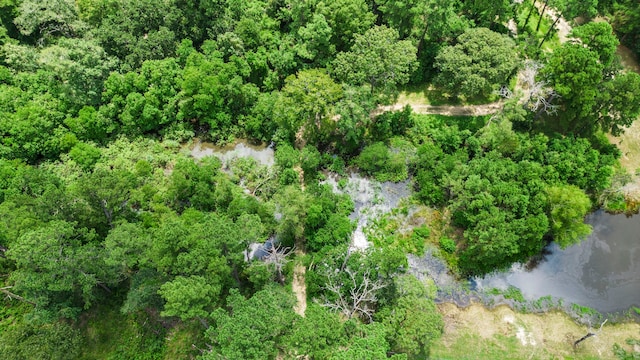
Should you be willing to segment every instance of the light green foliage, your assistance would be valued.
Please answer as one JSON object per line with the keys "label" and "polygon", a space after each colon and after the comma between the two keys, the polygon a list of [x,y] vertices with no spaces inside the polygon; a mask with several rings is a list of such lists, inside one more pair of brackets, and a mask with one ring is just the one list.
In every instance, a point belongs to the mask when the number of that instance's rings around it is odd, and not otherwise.
{"label": "light green foliage", "polygon": [[184,320],[192,318],[202,318],[208,316],[210,307],[213,302],[212,299],[218,298],[221,289],[213,286],[204,278],[200,276],[192,276],[188,277],[178,276],[176,278],[162,285],[158,292],[166,301],[163,312],[160,314],[163,316],[177,316]]}
{"label": "light green foliage", "polygon": [[500,25],[506,22],[511,18],[512,12],[511,7],[515,5],[510,1],[506,0],[500,0],[496,1],[492,0],[476,0],[474,1],[462,1],[462,8],[466,16],[475,23],[476,27],[486,27],[495,30]]}
{"label": "light green foliage", "polygon": [[[578,44],[567,43],[552,53],[541,73],[560,96],[561,111],[556,118],[552,117],[553,122],[561,121],[555,126],[563,133],[572,133],[582,136],[587,136],[601,130],[619,134],[632,123],[640,111],[634,99],[640,95],[640,89],[637,74],[627,75],[606,69],[604,63],[610,55],[610,42],[615,40],[611,36],[602,34],[606,41],[599,37],[593,40],[586,38],[593,50]],[[587,31],[587,36],[594,35]]]}
{"label": "light green foliage", "polygon": [[223,61],[220,53],[212,49],[206,49],[206,54],[194,53],[189,56],[183,72],[177,118],[183,121],[194,121],[209,127],[209,132],[212,139],[219,142],[229,141],[238,131],[238,118],[249,112],[250,108],[257,99],[258,89],[256,85],[249,83],[245,83],[241,75],[250,70],[246,68],[240,68],[237,63]]}
{"label": "light green foliage", "polygon": [[176,121],[176,114],[178,106],[178,93],[180,89],[182,77],[182,72],[176,60],[172,58],[145,61],[139,71],[122,74],[113,72],[106,81],[103,96],[104,105],[100,107],[100,114],[105,117],[119,124],[122,132],[130,135],[146,133],[159,130],[160,128]]}
{"label": "light green foliage", "polygon": [[486,28],[470,28],[458,37],[456,45],[442,48],[436,57],[434,66],[440,71],[434,81],[452,95],[463,95],[468,98],[472,98],[481,95],[487,96],[494,88],[500,85],[506,85],[509,78],[513,73],[519,63],[514,41],[505,35],[494,32]]}
{"label": "light green foliage", "polygon": [[554,186],[547,189],[549,205],[549,217],[551,228],[551,233],[558,244],[563,248],[565,248],[582,240],[591,233],[591,226],[584,223],[584,218],[591,209],[591,202],[585,193],[580,189],[571,185]]}
{"label": "light green foliage", "polygon": [[94,165],[100,158],[101,154],[100,149],[95,146],[94,145],[82,142],[79,142],[70,150],[69,155],[71,159],[72,159],[85,170],[90,170]]}
{"label": "light green foliage", "polygon": [[354,43],[349,52],[342,52],[338,54],[332,65],[332,71],[338,79],[353,85],[369,85],[372,93],[376,90],[383,92],[393,91],[397,86],[408,82],[411,74],[416,68],[416,48],[407,40],[398,40],[398,32],[385,26],[375,26],[362,35],[356,35]]}
{"label": "light green foliage", "polygon": [[63,99],[75,107],[79,108],[85,105],[96,106],[100,101],[100,97],[103,90],[103,83],[111,71],[115,68],[117,63],[115,59],[107,55],[103,49],[95,41],[80,39],[70,39],[62,38],[56,44],[43,49],[40,53],[39,62],[43,68],[56,74],[62,84]]}
{"label": "light green foliage", "polygon": [[281,240],[285,246],[290,246],[294,245],[295,241],[303,236],[308,209],[309,195],[301,191],[297,185],[288,185],[274,195],[274,200],[276,204],[276,212],[281,214],[277,227],[277,231]]}
{"label": "light green foliage", "polygon": [[62,126],[63,114],[59,110],[60,103],[48,96],[42,96],[34,99],[23,106],[17,107],[14,114],[5,113],[0,120],[0,133],[3,137],[0,141],[0,155],[7,158],[19,158],[34,162],[42,158],[53,158],[74,146],[77,140],[67,129]]}
{"label": "light green foliage", "polygon": [[355,160],[355,163],[365,174],[373,176],[379,181],[391,181],[398,182],[406,179],[408,175],[407,162],[410,152],[410,150],[392,147],[387,147],[383,142],[378,142],[364,148],[360,154]]}
{"label": "light green foliage", "polygon": [[227,298],[227,304],[229,311],[218,309],[212,315],[215,322],[206,332],[206,337],[215,345],[210,353],[203,356],[202,359],[216,359],[220,356],[231,359],[275,359],[278,352],[276,345],[284,334],[289,332],[296,316],[292,309],[294,302],[293,296],[282,288],[271,286],[257,292],[247,300],[236,290],[232,290]]}
{"label": "light green foliage", "polygon": [[[545,244],[543,236],[549,233],[561,233],[566,225],[569,232],[574,231],[570,222],[563,224],[556,230],[552,229],[548,209],[552,206],[546,190],[548,186],[574,185],[587,192],[596,193],[608,186],[614,160],[614,155],[594,150],[586,139],[560,138],[549,139],[542,135],[531,137],[514,134],[507,123],[499,123],[482,129],[479,138],[450,126],[421,131],[430,135],[435,143],[425,142],[418,151],[417,174],[418,194],[425,202],[437,204],[447,204],[452,213],[452,219],[455,225],[465,229],[463,242],[456,246],[462,272],[480,273],[507,266],[515,261],[523,261],[540,251]],[[511,143],[495,141],[496,137],[510,139]],[[582,215],[588,211],[580,207]]]}
{"label": "light green foliage", "polygon": [[600,128],[605,131],[609,131],[615,135],[619,135],[623,133],[626,128],[630,127],[640,114],[640,75],[634,72],[624,72],[615,75],[613,78],[603,83],[598,98],[598,103],[596,108],[600,117],[599,122]]}
{"label": "light green foliage", "polygon": [[324,247],[333,247],[348,243],[355,226],[347,216],[353,211],[353,201],[346,195],[338,195],[334,194],[330,186],[324,185],[311,187],[306,191],[312,195],[307,206],[307,214],[305,228],[306,248],[310,251],[319,251]]}
{"label": "light green foliage", "polygon": [[306,25],[298,29],[298,35],[300,42],[296,47],[298,56],[306,60],[314,63],[320,66],[324,66],[335,53],[336,49],[335,44],[331,43],[333,32],[324,15],[316,13]]}
{"label": "light green foliage", "polygon": [[[335,360],[365,359],[374,360],[388,360],[387,353],[391,348],[385,338],[385,330],[383,325],[378,323],[371,323],[366,325],[356,324],[355,333],[350,340],[350,343],[346,346],[346,350],[334,354],[328,359]],[[405,359],[407,358],[397,354],[390,359]]]}

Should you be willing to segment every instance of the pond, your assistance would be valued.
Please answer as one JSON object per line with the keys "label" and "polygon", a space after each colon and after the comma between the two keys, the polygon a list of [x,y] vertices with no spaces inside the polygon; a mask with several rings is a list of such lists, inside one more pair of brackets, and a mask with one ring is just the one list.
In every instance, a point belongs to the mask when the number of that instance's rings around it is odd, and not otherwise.
{"label": "pond", "polygon": [[574,303],[592,308],[604,313],[611,313],[626,310],[633,306],[640,306],[640,216],[630,217],[608,214],[603,211],[597,211],[587,217],[587,222],[593,226],[593,233],[581,243],[562,250],[554,243],[548,247],[542,260],[531,269],[521,265],[514,265],[510,271],[473,279],[478,290],[494,288],[505,289],[509,286],[514,286],[520,289],[525,298],[532,300],[549,295],[555,298],[561,298],[567,303]]}

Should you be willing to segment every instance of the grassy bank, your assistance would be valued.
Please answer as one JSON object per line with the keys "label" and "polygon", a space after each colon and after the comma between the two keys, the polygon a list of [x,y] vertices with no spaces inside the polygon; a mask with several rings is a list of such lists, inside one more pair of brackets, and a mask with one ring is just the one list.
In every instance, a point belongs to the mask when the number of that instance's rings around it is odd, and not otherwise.
{"label": "grassy bank", "polygon": [[[431,359],[496,359],[618,359],[613,352],[615,343],[628,352],[639,351],[625,341],[630,338],[640,338],[640,323],[605,324],[599,332],[600,324],[594,324],[590,327],[578,324],[564,313],[555,311],[542,314],[527,314],[519,313],[506,306],[499,306],[492,310],[477,304],[462,309],[453,304],[440,304],[439,308],[445,321],[445,331],[442,337],[432,346]],[[574,348],[573,343],[589,332],[598,334],[587,339]]]}

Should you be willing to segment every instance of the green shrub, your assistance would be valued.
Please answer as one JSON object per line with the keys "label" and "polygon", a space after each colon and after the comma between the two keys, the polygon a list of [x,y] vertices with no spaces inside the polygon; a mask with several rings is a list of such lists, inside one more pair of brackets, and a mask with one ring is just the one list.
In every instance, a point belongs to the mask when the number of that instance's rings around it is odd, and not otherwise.
{"label": "green shrub", "polygon": [[439,243],[441,249],[450,254],[454,253],[456,249],[456,245],[455,241],[445,236],[440,238]]}

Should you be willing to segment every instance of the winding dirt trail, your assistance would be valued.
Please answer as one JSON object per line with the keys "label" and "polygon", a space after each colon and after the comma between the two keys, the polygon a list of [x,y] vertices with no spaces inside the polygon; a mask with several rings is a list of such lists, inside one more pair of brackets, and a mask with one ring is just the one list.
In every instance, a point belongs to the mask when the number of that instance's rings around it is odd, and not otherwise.
{"label": "winding dirt trail", "polygon": [[304,318],[307,305],[306,295],[306,291],[305,276],[306,270],[305,266],[297,262],[294,268],[294,272],[292,284],[292,290],[296,296],[297,301],[293,311]]}

